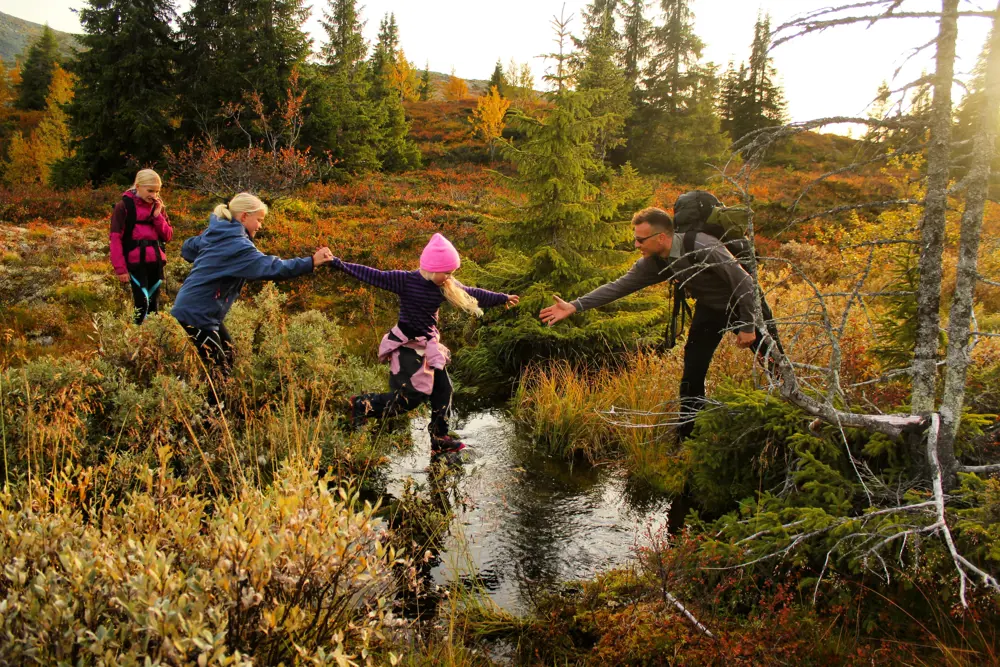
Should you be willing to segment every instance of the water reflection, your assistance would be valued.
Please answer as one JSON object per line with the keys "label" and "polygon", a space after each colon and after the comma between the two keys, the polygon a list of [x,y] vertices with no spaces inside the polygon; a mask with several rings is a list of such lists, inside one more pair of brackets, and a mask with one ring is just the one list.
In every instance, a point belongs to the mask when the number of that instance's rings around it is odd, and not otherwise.
{"label": "water reflection", "polygon": [[[624,562],[647,523],[665,524],[669,500],[641,493],[605,468],[576,465],[538,455],[529,444],[517,438],[513,426],[500,413],[480,411],[457,425],[460,433],[476,454],[473,461],[463,466],[449,498],[456,516],[438,563],[431,573],[436,584],[456,583],[487,592],[499,606],[515,612],[525,611],[535,591],[570,579],[589,577],[601,570]],[[428,474],[429,444],[426,433],[426,420],[416,419],[410,424],[416,447],[393,461],[389,473],[388,492],[398,496],[408,475],[427,488],[435,482]]]}

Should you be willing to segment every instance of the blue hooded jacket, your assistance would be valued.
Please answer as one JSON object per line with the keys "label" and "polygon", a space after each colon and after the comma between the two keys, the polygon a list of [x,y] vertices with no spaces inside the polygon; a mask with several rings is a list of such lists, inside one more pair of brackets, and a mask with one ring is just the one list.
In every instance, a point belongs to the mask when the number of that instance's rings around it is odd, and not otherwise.
{"label": "blue hooded jacket", "polygon": [[286,260],[261,253],[253,243],[241,223],[218,218],[213,213],[210,217],[208,228],[198,236],[187,239],[183,244],[181,254],[184,259],[195,264],[177,294],[171,313],[181,323],[202,329],[217,330],[247,281],[290,278],[313,271],[312,256]]}

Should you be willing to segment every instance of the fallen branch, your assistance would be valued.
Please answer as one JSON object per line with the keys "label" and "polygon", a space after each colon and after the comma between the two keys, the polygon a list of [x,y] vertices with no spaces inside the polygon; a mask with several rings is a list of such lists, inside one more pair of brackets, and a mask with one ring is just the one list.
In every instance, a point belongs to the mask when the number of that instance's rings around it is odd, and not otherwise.
{"label": "fallen branch", "polygon": [[960,585],[960,597],[963,607],[968,608],[968,604],[966,596],[967,582],[973,582],[967,570],[982,580],[982,583],[989,586],[1000,594],[1000,584],[996,579],[973,564],[961,555],[956,548],[951,532],[946,520],[945,507],[945,498],[943,488],[941,465],[938,459],[937,445],[940,428],[940,416],[935,412],[930,418],[931,425],[928,430],[927,445],[927,454],[932,472],[932,485],[938,520],[931,528],[942,533],[946,545],[959,575]]}

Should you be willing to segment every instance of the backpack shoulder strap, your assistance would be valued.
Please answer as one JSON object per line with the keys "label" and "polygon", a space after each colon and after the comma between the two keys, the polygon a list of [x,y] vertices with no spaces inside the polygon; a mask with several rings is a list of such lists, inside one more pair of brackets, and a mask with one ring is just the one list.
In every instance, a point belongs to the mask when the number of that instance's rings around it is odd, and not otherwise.
{"label": "backpack shoulder strap", "polygon": [[137,216],[136,208],[134,200],[127,195],[122,197],[127,213],[127,224],[134,224]]}
{"label": "backpack shoulder strap", "polygon": [[691,229],[684,233],[683,240],[683,254],[688,257],[689,261],[693,262],[693,258],[689,256],[696,251],[696,238],[699,232],[699,229]]}
{"label": "backpack shoulder strap", "polygon": [[134,244],[133,239],[133,230],[137,220],[137,212],[135,203],[133,199],[127,195],[123,195],[122,200],[124,204],[126,212],[126,219],[122,236],[122,242],[126,251],[130,250]]}

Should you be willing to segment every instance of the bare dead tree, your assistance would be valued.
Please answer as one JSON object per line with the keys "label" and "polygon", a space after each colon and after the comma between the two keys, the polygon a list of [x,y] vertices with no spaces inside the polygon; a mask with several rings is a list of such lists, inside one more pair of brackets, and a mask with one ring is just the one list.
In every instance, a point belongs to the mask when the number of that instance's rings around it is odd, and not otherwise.
{"label": "bare dead tree", "polygon": [[[843,444],[858,481],[868,497],[869,509],[861,515],[830,520],[829,525],[803,530],[799,521],[753,534],[735,544],[747,550],[739,568],[782,557],[803,544],[838,527],[860,523],[860,528],[836,542],[835,550],[856,555],[890,576],[885,554],[889,548],[903,549],[909,540],[936,537],[943,542],[958,574],[961,603],[967,605],[966,588],[980,584],[1000,594],[997,578],[961,555],[953,537],[946,509],[957,472],[1000,473],[1000,463],[964,466],[956,459],[955,446],[962,418],[972,346],[978,338],[1000,334],[979,331],[975,323],[974,297],[976,286],[1000,283],[979,273],[980,237],[991,169],[997,139],[1000,102],[1000,1],[993,11],[959,11],[960,0],[942,0],[940,12],[904,11],[914,3],[903,0],[871,0],[818,10],[778,27],[774,44],[842,25],[874,22],[891,18],[927,18],[939,20],[932,111],[928,121],[902,117],[884,120],[835,117],[759,130],[740,139],[733,149],[745,158],[719,167],[719,176],[737,193],[749,211],[748,235],[752,243],[754,220],[750,187],[765,153],[778,141],[807,130],[845,121],[900,130],[923,126],[927,130],[925,194],[921,197],[901,197],[878,202],[853,202],[790,220],[790,226],[820,216],[862,210],[922,207],[916,238],[886,238],[866,242],[867,250],[847,289],[825,290],[786,259],[751,256],[751,274],[756,272],[756,260],[786,262],[812,293],[813,304],[791,317],[786,325],[817,327],[825,333],[824,360],[803,359],[785,340],[785,354],[768,335],[759,298],[754,309],[755,326],[764,333],[766,349],[775,366],[769,381],[771,390],[807,413],[838,428],[855,427],[896,437],[910,436],[911,456],[924,463],[914,481],[932,500],[904,503],[901,489],[876,488],[882,482],[851,452],[845,435]],[[867,317],[868,300],[911,292],[869,284],[877,247],[914,246],[918,254],[917,337],[911,364],[866,380],[843,387],[841,341],[853,312]],[[949,189],[955,48],[960,17],[987,17],[993,24],[986,78],[987,97],[972,144],[974,154],[969,175]],[[957,251],[957,279],[950,305],[946,358],[938,357],[947,199],[960,193],[964,198]],[[875,405],[871,411],[850,410],[846,390],[907,375],[912,380],[910,414],[882,414]],[[612,408],[604,417],[620,425],[642,420],[644,429],[659,415],[672,423],[683,416],[665,407],[661,412],[632,413]],[[758,540],[773,529],[788,537],[784,545],[757,552]],[[856,172],[879,161],[879,156],[865,155],[852,166]],[[882,524],[873,520],[888,516],[906,516],[899,523]],[[837,169],[819,178],[853,170]],[[943,388],[938,377],[945,366]]]}
{"label": "bare dead tree", "polygon": [[952,103],[951,94],[958,29],[957,22],[958,0],[943,0],[938,39],[930,131],[930,143],[927,153],[927,190],[921,227],[921,249],[918,268],[920,279],[918,291],[916,344],[914,355],[912,382],[911,411],[917,414],[927,414],[933,411],[937,376],[935,365],[938,346],[940,322],[940,298],[948,179],[950,164],[950,151],[952,116]]}
{"label": "bare dead tree", "polygon": [[978,131],[974,137],[973,158],[961,221],[956,286],[949,317],[945,380],[941,405],[942,429],[939,445],[945,480],[953,478],[958,466],[954,451],[954,447],[962,415],[971,347],[971,326],[974,313],[974,293],[979,280],[978,261],[982,224],[985,205],[988,195],[991,167],[997,140],[997,110],[1000,106],[1000,28],[995,24],[990,40],[985,82],[986,98]]}

